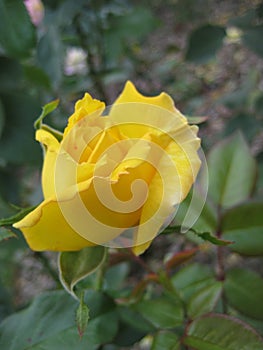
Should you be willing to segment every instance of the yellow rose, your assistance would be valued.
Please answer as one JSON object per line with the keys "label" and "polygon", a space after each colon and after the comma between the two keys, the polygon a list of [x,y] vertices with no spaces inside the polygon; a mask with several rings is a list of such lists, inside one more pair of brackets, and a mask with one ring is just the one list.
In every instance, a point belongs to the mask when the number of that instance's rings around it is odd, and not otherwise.
{"label": "yellow rose", "polygon": [[35,250],[74,251],[93,245],[102,245],[114,247],[131,247],[136,254],[141,254],[150,244],[153,238],[167,225],[176,211],[176,207],[187,195],[198,173],[200,162],[197,152],[201,141],[196,136],[198,128],[194,126],[189,126],[185,117],[176,109],[170,96],[164,93],[154,97],[145,97],[139,93],[131,82],[127,82],[122,93],[110,108],[105,108],[104,103],[94,99],[86,93],[83,99],[76,102],[74,114],[69,118],[61,143],[51,133],[43,129],[39,129],[36,134],[36,139],[44,145],[45,153],[42,175],[42,183],[44,199],[40,205],[14,226],[22,231],[31,249]]}

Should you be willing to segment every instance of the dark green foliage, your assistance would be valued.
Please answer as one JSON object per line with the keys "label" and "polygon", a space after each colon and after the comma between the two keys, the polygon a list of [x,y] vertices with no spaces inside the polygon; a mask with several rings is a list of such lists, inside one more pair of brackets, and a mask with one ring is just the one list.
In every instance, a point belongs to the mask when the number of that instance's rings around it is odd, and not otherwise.
{"label": "dark green foliage", "polygon": [[30,56],[31,51],[35,47],[36,41],[36,35],[35,30],[23,3],[18,0],[0,0],[0,9],[1,17],[0,24],[0,44],[4,50],[4,51],[7,56],[24,58]]}
{"label": "dark green foliage", "polygon": [[204,26],[199,28],[192,32],[189,39],[188,47],[185,58],[190,61],[198,63],[205,63],[213,58],[218,50],[219,50],[221,46],[226,33],[223,27],[208,25]]}
{"label": "dark green foliage", "polygon": [[[0,0],[0,288],[0,350],[113,350],[145,347],[150,350],[263,350],[263,311],[262,306],[263,288],[262,267],[263,245],[263,178],[262,153],[263,97],[261,60],[263,56],[262,3],[254,1],[238,10],[234,2],[225,2],[226,12],[220,17],[219,1],[193,0],[142,1],[96,0],[44,0],[45,15],[42,23],[37,27],[33,26],[22,0]],[[136,80],[141,91],[153,96],[163,90],[172,95],[180,109],[187,115],[190,123],[200,123],[200,134],[205,155],[196,187],[179,206],[175,219],[165,232],[157,238],[145,255],[136,258],[129,250],[110,250],[108,255],[105,247],[90,247],[78,252],[64,252],[59,255],[58,272],[54,266],[58,256],[48,253],[30,253],[20,233],[10,226],[31,211],[42,199],[40,184],[41,149],[34,139],[34,129],[54,127],[60,130],[52,133],[60,141],[68,116],[73,112],[73,102],[87,91],[94,97],[109,103],[117,96],[126,79]],[[81,49],[85,56],[82,61],[85,67],[83,71],[68,72],[66,58],[71,47]],[[38,293],[37,282],[43,278],[43,288],[62,288],[57,275],[67,291],[58,290]],[[38,268],[40,264],[54,280],[52,287],[46,286],[46,275]],[[253,57],[244,68],[243,57]],[[33,260],[32,266],[28,268],[28,256]],[[236,38],[230,36],[234,27]]]}

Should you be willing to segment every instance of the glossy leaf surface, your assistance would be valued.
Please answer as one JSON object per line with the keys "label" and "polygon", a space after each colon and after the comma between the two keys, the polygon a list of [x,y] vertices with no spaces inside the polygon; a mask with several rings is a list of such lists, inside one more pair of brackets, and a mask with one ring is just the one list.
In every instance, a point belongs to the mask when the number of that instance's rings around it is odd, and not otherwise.
{"label": "glossy leaf surface", "polygon": [[215,203],[223,207],[231,207],[247,199],[251,193],[255,182],[256,174],[256,165],[255,161],[251,155],[248,147],[244,138],[240,132],[216,145],[212,150],[208,158],[209,180],[209,194]]}
{"label": "glossy leaf surface", "polygon": [[222,219],[222,226],[223,238],[234,241],[234,244],[230,246],[231,249],[241,254],[248,255],[252,256],[263,255],[263,202],[249,202],[240,205],[227,211],[224,215]]}
{"label": "glossy leaf surface", "polygon": [[183,343],[197,350],[263,350],[263,343],[260,337],[252,328],[238,320],[227,316],[214,314],[202,317],[192,322],[187,330],[187,334]]}

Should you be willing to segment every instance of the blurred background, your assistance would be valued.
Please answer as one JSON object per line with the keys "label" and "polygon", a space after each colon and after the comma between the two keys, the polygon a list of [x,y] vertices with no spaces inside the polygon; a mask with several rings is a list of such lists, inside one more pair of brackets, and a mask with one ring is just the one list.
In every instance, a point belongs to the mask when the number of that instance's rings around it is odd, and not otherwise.
{"label": "blurred background", "polygon": [[[177,107],[187,116],[207,116],[207,121],[199,127],[203,148],[206,155],[213,145],[239,129],[243,132],[252,152],[259,164],[258,181],[258,193],[262,195],[263,175],[263,2],[256,0],[154,0],[150,1],[106,0],[25,0],[0,0],[0,217],[11,215],[15,210],[14,205],[25,207],[39,203],[42,197],[40,183],[42,159],[41,148],[34,138],[33,122],[41,112],[41,106],[55,99],[60,99],[60,107],[47,118],[46,122],[56,128],[63,130],[77,100],[87,91],[94,97],[105,101],[108,105],[114,102],[127,79],[131,80],[144,95],[155,95],[165,90],[172,96]],[[0,311],[0,318],[4,317],[14,308],[22,307],[35,295],[45,289],[53,288],[57,282],[53,272],[54,266],[37,253],[30,252],[22,238],[3,241],[0,248]]]}

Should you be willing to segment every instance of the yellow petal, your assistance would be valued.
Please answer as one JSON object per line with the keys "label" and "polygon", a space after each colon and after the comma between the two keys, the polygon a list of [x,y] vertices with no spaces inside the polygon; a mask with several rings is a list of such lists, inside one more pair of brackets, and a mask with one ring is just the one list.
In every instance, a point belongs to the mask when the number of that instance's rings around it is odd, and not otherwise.
{"label": "yellow petal", "polygon": [[120,95],[114,103],[114,105],[124,103],[134,102],[147,104],[156,105],[156,106],[161,107],[170,111],[173,112],[175,108],[174,103],[171,97],[167,94],[163,92],[160,95],[152,97],[145,96],[138,92],[138,91],[135,87],[132,82],[128,81],[125,85],[124,89]]}
{"label": "yellow petal", "polygon": [[138,256],[139,255],[143,254],[150,246],[152,242],[152,240],[150,240],[145,243],[140,245],[136,245],[132,247],[132,250],[134,254]]}
{"label": "yellow petal", "polygon": [[79,235],[73,230],[65,219],[58,203],[54,200],[46,200],[40,204],[37,208],[20,221],[14,224],[14,227],[21,230],[28,244],[32,250],[39,251],[43,251],[47,250],[54,251],[70,251],[79,250],[85,247],[94,245]]}
{"label": "yellow petal", "polygon": [[45,151],[44,156],[44,160],[42,172],[42,187],[44,198],[49,198],[55,194],[55,190],[54,171],[56,160],[57,155],[60,145],[58,141],[52,134],[45,130],[39,129],[36,133],[36,140],[40,142],[44,145]]}
{"label": "yellow petal", "polygon": [[65,133],[62,142],[62,147],[76,162],[80,163],[84,162],[95,163],[101,155],[107,148],[116,143],[123,138],[124,138],[116,126],[112,125],[112,121],[107,117],[101,117],[97,114],[93,114],[82,118],[78,123],[71,127],[69,131]]}
{"label": "yellow petal", "polygon": [[98,135],[99,137],[93,150],[88,159],[89,164],[90,163],[96,163],[102,154],[102,153],[106,151],[112,146],[116,144],[120,141],[120,136],[116,134],[116,128],[110,128],[103,131]]}
{"label": "yellow petal", "polygon": [[158,165],[158,170],[155,174],[150,184],[146,203],[143,207],[139,225],[136,231],[133,250],[135,254],[141,254],[148,248],[151,242],[162,229],[170,223],[166,221],[176,212],[176,205],[180,203],[186,196],[190,189],[194,181],[200,166],[200,161],[196,151],[197,144],[194,144],[195,151],[190,150],[182,145],[171,142],[166,148]]}
{"label": "yellow petal", "polygon": [[149,132],[153,133],[155,129],[158,132],[168,132],[171,130],[177,130],[186,126],[187,122],[186,118],[175,108],[172,98],[164,92],[159,95],[154,97],[146,97],[142,95],[137,91],[132,83],[128,82],[120,96],[114,103],[111,108],[109,115],[110,119],[117,125],[123,134],[130,138],[142,137]]}
{"label": "yellow petal", "polygon": [[40,129],[36,133],[36,139],[43,144],[45,148],[43,168],[42,171],[42,187],[45,200],[54,197],[58,191],[61,192],[65,190],[69,187],[79,182],[86,181],[92,177],[95,165],[87,163],[78,164],[69,154],[65,153],[61,147],[61,145],[53,135],[47,131]]}
{"label": "yellow petal", "polygon": [[[120,159],[116,159],[116,166],[114,170],[111,175],[111,180],[117,180],[120,174],[124,174],[127,173],[127,169],[138,168],[143,164],[150,161],[149,157],[151,149],[151,141],[150,137],[146,137],[143,139],[135,139],[131,140],[127,139],[119,143],[119,145],[123,145],[123,148],[126,149],[126,154]],[[143,176],[144,178],[145,172],[138,172],[138,177]],[[111,153],[117,154],[114,149]]]}
{"label": "yellow petal", "polygon": [[84,97],[75,104],[75,110],[73,114],[69,117],[68,124],[64,131],[64,135],[66,136],[71,129],[83,118],[88,116],[89,115],[100,115],[104,109],[105,108],[105,104],[97,99],[93,99],[90,94],[86,93],[85,93]]}
{"label": "yellow petal", "polygon": [[[164,193],[164,185],[171,189],[169,190],[174,192],[174,183],[170,184],[167,182],[171,179],[167,176],[164,184],[159,173],[156,173],[149,187],[148,195],[147,200],[143,208],[139,224],[134,239],[134,246],[133,250],[138,253],[142,253],[143,251],[142,247],[147,247],[149,242],[153,240],[159,232],[166,220],[171,214],[175,210],[173,205],[176,199],[171,200],[171,198],[165,198],[166,193]],[[137,246],[141,246],[137,248]]]}
{"label": "yellow petal", "polygon": [[[44,201],[33,211],[20,221],[13,225],[22,231],[31,249],[39,251],[45,250],[62,251],[79,250],[86,246],[106,244],[120,235],[124,230],[133,226],[138,222],[140,215],[140,211],[129,213],[123,213],[115,212],[108,207],[104,206],[97,194],[94,185],[95,178],[71,187],[63,194],[64,198],[59,198],[59,201],[53,198]],[[109,179],[102,178],[99,187],[108,186]]]}

